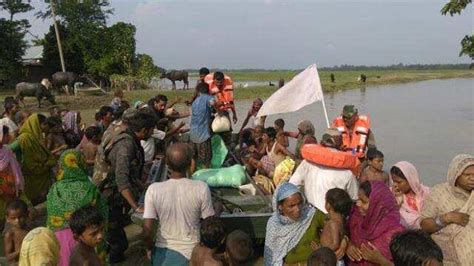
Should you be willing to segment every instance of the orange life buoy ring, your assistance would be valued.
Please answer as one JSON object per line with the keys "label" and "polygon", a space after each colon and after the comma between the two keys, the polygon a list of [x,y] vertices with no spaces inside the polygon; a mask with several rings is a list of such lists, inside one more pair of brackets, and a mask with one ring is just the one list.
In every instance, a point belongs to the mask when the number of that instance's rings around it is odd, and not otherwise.
{"label": "orange life buoy ring", "polygon": [[301,152],[302,158],[310,162],[327,167],[330,167],[340,169],[348,169],[352,171],[355,176],[358,176],[360,172],[360,167],[361,163],[357,156],[352,154],[352,153],[340,151],[317,144],[307,144],[302,147]]}

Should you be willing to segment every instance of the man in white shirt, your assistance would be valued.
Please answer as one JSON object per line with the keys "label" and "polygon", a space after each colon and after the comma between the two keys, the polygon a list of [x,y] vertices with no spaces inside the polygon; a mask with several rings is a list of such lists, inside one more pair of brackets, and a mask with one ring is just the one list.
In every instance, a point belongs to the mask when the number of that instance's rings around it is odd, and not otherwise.
{"label": "man in white shirt", "polygon": [[[210,191],[208,187],[204,182],[187,179],[186,174],[191,165],[193,153],[188,144],[178,143],[169,147],[166,153],[166,161],[170,174],[170,179],[164,182],[155,183],[149,186],[145,196],[144,225],[143,231],[147,252],[149,258],[153,257],[152,265],[187,265],[194,247],[200,241],[199,237],[200,219],[204,219],[215,214],[212,204]],[[159,223],[157,231],[157,236],[155,244],[153,242],[153,229],[156,219]]]}
{"label": "man in white shirt", "polygon": [[[346,191],[355,202],[358,198],[358,183],[353,173],[349,170],[326,167],[311,163],[305,160],[303,160],[291,177],[289,182],[299,186],[304,186],[304,193],[309,203],[325,213],[327,213],[325,206],[325,198],[327,191],[333,188],[340,188]],[[321,143],[327,147],[335,148],[340,147],[342,143],[342,139],[340,139],[340,133],[336,130],[329,129],[323,136]]]}

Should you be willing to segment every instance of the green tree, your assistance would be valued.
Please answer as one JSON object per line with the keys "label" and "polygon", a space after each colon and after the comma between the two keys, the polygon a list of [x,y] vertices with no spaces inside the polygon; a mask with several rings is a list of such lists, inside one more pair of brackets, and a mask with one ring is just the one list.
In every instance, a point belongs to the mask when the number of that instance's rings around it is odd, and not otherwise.
{"label": "green tree", "polygon": [[135,65],[135,74],[138,78],[142,80],[148,84],[151,80],[154,77],[159,76],[159,75],[163,70],[155,65],[152,58],[149,55],[145,54],[137,54]]}
{"label": "green tree", "polygon": [[20,20],[14,20],[14,16],[17,14],[27,12],[33,9],[33,7],[27,3],[23,3],[23,1],[11,0],[5,0],[0,2],[0,11],[4,11],[9,14],[9,18],[0,18],[0,78],[3,79],[14,78],[21,75],[21,59],[24,54],[28,44],[24,38],[30,25],[26,19]]}
{"label": "green tree", "polygon": [[[450,14],[448,15],[453,16],[456,14],[459,15],[468,5],[472,3],[472,0],[452,0],[446,4],[441,10],[441,14],[444,15]],[[473,61],[474,59],[474,34],[471,33],[471,36],[467,35],[461,40],[461,50],[459,56],[465,55],[469,56]],[[471,69],[474,65],[474,63],[471,63]]]}

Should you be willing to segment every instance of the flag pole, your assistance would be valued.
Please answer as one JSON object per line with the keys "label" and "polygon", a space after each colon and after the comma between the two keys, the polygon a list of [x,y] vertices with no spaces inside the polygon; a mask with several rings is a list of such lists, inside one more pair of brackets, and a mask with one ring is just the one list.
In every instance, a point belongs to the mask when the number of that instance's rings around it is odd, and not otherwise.
{"label": "flag pole", "polygon": [[322,95],[322,104],[325,117],[327,125],[327,128],[330,128],[330,124],[329,121],[326,107],[324,98],[324,94],[321,82],[319,76],[319,71],[318,74],[318,79],[320,84]]}

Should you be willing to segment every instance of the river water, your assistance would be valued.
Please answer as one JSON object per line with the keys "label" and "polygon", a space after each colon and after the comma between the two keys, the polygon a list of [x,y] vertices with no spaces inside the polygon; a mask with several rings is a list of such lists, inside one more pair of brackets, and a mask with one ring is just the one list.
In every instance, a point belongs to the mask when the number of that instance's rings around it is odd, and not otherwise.
{"label": "river water", "polygon": [[[402,160],[411,161],[417,168],[424,183],[430,186],[445,181],[449,163],[456,154],[463,153],[474,153],[474,79],[451,79],[449,80],[434,80],[403,84],[376,86],[326,94],[325,101],[330,121],[341,112],[342,108],[345,104],[354,104],[359,109],[359,113],[369,115],[371,119],[372,129],[375,135],[377,146],[385,155],[385,167],[387,171],[395,163]],[[305,119],[312,121],[316,128],[316,135],[319,140],[326,127],[322,104],[318,102],[304,108],[297,112],[271,116],[267,119],[266,126],[273,125],[274,120],[281,117],[286,121],[285,130],[295,130],[298,121]],[[239,121],[234,130],[238,130],[247,112],[251,105],[251,101],[237,101],[237,112]],[[295,147],[293,142],[290,148]]]}

